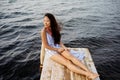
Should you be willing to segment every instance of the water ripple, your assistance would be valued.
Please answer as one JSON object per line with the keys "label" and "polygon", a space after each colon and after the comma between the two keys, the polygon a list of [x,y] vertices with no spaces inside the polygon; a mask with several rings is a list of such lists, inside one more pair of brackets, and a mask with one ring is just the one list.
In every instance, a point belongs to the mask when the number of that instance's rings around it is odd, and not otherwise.
{"label": "water ripple", "polygon": [[62,21],[63,25],[62,34],[62,39],[66,46],[71,47],[82,47],[89,48],[90,51],[96,67],[100,76],[101,80],[120,80],[120,75],[119,77],[120,69],[119,71],[120,67],[119,68],[118,63],[120,63],[120,48],[120,31],[119,33],[120,27],[120,14],[119,5],[120,1],[118,0],[112,1],[114,0],[99,0],[101,1],[95,0],[70,0],[64,1],[66,0],[57,1],[53,0],[49,1],[43,0],[23,0],[25,1],[17,0],[1,0],[0,3],[0,57],[0,80],[39,80],[40,74],[39,66],[40,62],[39,57],[40,56],[41,42],[40,33],[39,33],[43,26],[43,19],[44,13],[48,12],[53,13],[60,22]]}

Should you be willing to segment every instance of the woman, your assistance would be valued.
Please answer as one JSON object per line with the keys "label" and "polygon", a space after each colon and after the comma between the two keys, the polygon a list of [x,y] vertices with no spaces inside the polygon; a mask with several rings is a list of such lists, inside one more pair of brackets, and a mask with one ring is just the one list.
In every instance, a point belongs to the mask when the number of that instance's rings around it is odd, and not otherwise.
{"label": "woman", "polygon": [[42,42],[45,48],[46,52],[47,52],[51,59],[65,66],[72,71],[77,73],[80,74],[87,76],[90,79],[94,79],[98,77],[99,75],[95,73],[90,72],[85,66],[82,62],[72,55],[71,54],[69,50],[64,45],[61,41],[60,28],[54,16],[50,13],[46,13],[44,17],[44,22],[43,20],[44,26],[41,32],[41,36]]}

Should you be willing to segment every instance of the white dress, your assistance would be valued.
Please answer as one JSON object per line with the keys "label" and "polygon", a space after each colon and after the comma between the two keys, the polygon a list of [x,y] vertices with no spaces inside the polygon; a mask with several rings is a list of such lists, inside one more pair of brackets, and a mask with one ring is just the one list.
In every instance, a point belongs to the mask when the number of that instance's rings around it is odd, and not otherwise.
{"label": "white dress", "polygon": [[[52,36],[48,33],[46,31],[47,41],[49,46],[56,48],[60,48],[60,45],[58,44],[54,44],[54,40]],[[85,56],[83,51],[78,51],[70,50],[70,53],[74,56],[80,60],[82,60]],[[49,58],[50,57],[56,54],[60,54],[56,52],[57,51],[47,49],[46,47],[45,50],[45,51],[48,56],[49,54]]]}

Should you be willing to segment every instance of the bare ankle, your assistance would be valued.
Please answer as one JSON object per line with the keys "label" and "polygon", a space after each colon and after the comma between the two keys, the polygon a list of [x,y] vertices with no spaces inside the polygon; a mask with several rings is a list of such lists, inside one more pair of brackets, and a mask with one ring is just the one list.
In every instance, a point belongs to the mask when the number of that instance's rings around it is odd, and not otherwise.
{"label": "bare ankle", "polygon": [[99,75],[95,73],[91,73],[90,76],[87,77],[90,79],[94,79],[98,77]]}

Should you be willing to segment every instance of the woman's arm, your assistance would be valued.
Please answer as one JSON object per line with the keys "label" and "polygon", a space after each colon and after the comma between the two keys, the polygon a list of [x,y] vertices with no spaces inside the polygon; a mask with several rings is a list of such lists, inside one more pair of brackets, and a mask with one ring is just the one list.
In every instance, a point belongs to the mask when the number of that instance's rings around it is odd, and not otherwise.
{"label": "woman's arm", "polygon": [[61,42],[60,41],[60,46],[66,50],[68,50],[68,48]]}

